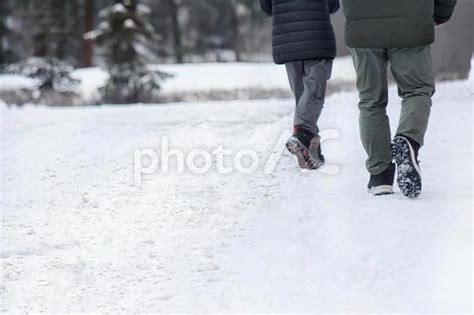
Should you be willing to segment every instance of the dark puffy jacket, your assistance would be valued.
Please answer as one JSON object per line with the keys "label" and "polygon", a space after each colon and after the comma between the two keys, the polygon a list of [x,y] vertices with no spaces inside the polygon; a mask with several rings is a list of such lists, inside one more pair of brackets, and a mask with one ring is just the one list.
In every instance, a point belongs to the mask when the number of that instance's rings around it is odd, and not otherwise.
{"label": "dark puffy jacket", "polygon": [[275,63],[282,64],[293,61],[321,59],[333,59],[336,55],[336,44],[335,37],[330,18],[330,14],[335,13],[340,7],[339,0],[260,0],[261,7],[266,14],[273,17],[273,54]]}
{"label": "dark puffy jacket", "polygon": [[347,19],[345,30],[346,44],[351,47],[362,48],[391,48],[410,47],[426,45],[430,44],[434,42],[434,28],[435,24],[442,24],[446,22],[450,19],[456,4],[456,0],[343,0],[344,13]]}

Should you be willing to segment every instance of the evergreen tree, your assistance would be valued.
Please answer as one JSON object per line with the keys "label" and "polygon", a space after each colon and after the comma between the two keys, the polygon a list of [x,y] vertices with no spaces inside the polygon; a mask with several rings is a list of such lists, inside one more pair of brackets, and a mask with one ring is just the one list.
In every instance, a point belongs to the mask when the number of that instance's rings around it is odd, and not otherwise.
{"label": "evergreen tree", "polygon": [[110,77],[105,86],[100,89],[104,102],[121,104],[141,102],[150,102],[160,87],[160,82],[167,77],[164,73],[151,71],[147,68],[145,56],[151,53],[147,46],[147,42],[159,39],[153,27],[146,21],[150,12],[149,8],[135,0],[117,0],[116,3],[103,9],[99,14],[103,21],[99,25],[97,29],[86,34],[86,38],[94,41],[101,47],[106,67]]}
{"label": "evergreen tree", "polygon": [[53,91],[65,93],[75,93],[77,84],[81,82],[70,75],[74,69],[67,63],[56,58],[31,57],[23,61],[16,63],[7,65],[5,68],[5,73],[17,74],[36,79],[41,93]]}

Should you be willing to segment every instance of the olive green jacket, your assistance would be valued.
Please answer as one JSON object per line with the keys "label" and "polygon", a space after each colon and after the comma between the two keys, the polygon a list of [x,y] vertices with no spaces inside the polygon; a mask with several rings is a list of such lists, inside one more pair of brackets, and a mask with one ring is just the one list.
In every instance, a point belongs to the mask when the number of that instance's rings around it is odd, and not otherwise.
{"label": "olive green jacket", "polygon": [[457,0],[342,0],[345,15],[347,19],[345,29],[346,42],[349,47],[362,48],[390,48],[413,47],[417,46],[428,45],[434,42],[434,25],[446,23],[450,19],[455,7]]}

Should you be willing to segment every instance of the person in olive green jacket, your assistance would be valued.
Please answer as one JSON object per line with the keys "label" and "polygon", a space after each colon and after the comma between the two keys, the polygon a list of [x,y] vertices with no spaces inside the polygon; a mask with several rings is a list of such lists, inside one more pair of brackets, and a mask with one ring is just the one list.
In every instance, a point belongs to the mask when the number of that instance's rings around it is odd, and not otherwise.
{"label": "person in olive green jacket", "polygon": [[[415,198],[420,195],[422,187],[421,174],[418,158],[418,151],[424,143],[424,138],[428,125],[435,85],[430,45],[434,42],[435,34],[434,27],[449,22],[457,0],[343,0],[343,7],[346,18],[345,35],[346,43],[351,49],[357,76],[357,86],[360,96],[360,129],[362,142],[368,155],[367,168],[371,175],[368,187],[371,194],[378,195],[393,194],[393,186],[396,168],[398,167],[397,181],[402,193],[409,198]],[[403,101],[398,129],[392,142],[389,120],[386,111],[388,100],[387,69],[389,63]]]}

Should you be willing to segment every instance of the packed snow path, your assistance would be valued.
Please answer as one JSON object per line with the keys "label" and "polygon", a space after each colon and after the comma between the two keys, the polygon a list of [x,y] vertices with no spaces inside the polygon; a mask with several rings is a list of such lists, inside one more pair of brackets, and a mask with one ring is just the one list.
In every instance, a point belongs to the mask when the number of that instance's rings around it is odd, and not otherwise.
{"label": "packed snow path", "polygon": [[[373,198],[366,193],[367,177],[357,123],[357,95],[353,92],[334,95],[328,99],[321,126],[326,135],[339,137],[322,143],[330,167],[323,172],[300,173],[293,158],[285,152],[271,174],[263,172],[263,166],[284,131],[290,129],[293,106],[291,101],[242,102],[148,106],[59,109],[43,108],[1,109],[2,153],[2,240],[0,257],[2,265],[1,312],[166,312],[256,311],[275,312],[471,312],[472,182],[472,106],[473,90],[472,81],[439,85],[426,146],[420,156],[424,173],[424,192],[420,200],[407,200],[398,192],[392,196]],[[211,151],[221,145],[230,150],[251,149],[258,153],[262,164],[256,172],[221,174],[214,167],[204,175],[175,172],[149,174],[138,187],[134,181],[134,150],[159,147],[162,136],[168,136],[171,149],[191,150],[197,147]],[[399,101],[392,88],[390,110],[393,123],[398,119]]]}

